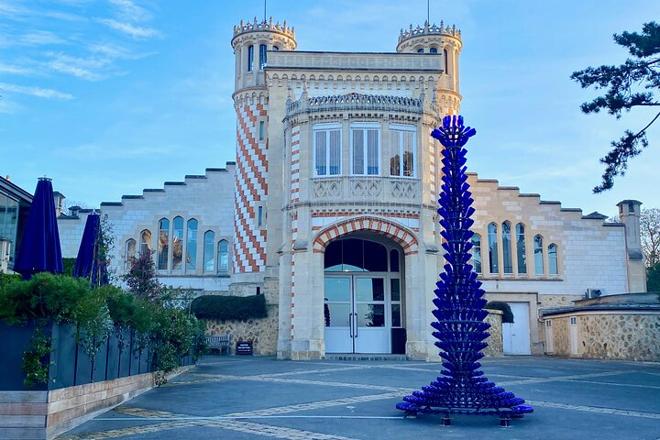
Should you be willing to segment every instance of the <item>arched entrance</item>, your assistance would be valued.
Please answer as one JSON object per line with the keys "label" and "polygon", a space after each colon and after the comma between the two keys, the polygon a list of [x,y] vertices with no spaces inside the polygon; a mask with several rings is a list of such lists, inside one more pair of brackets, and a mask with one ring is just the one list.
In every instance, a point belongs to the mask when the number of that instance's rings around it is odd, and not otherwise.
{"label": "arched entrance", "polygon": [[325,349],[326,353],[405,353],[404,296],[404,269],[403,249],[392,241],[376,234],[362,233],[353,233],[333,240],[325,247],[324,264],[324,299]]}

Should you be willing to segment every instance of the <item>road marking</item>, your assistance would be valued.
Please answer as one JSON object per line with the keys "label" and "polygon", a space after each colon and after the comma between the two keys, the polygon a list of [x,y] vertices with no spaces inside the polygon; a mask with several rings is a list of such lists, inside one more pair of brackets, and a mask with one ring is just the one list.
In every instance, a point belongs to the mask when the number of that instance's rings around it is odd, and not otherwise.
{"label": "road marking", "polygon": [[611,376],[617,375],[634,373],[635,371],[620,371],[613,371],[597,373],[591,373],[579,375],[555,376],[540,378],[534,378],[509,381],[504,381],[497,384],[502,386],[515,385],[529,384],[546,383],[560,381],[568,381],[576,379]]}
{"label": "road marking", "polygon": [[598,384],[615,386],[630,387],[640,388],[653,389],[660,389],[660,386],[649,385],[635,384],[618,383],[612,382],[594,381],[582,380],[573,379],[571,380],[566,380],[569,382],[585,383]]}
{"label": "road marking", "polygon": [[531,406],[561,409],[601,414],[626,416],[631,417],[636,417],[654,419],[660,419],[660,413],[645,412],[629,410],[623,410],[611,408],[579,405],[575,405],[543,401],[527,401]]}

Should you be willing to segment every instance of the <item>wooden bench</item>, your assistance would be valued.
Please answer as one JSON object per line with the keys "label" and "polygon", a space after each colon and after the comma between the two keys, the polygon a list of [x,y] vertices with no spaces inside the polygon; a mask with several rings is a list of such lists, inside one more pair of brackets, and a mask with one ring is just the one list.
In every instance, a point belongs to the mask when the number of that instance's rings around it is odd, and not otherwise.
{"label": "wooden bench", "polygon": [[230,354],[231,340],[231,336],[228,332],[224,335],[217,335],[207,336],[206,340],[209,350],[218,350],[220,354]]}

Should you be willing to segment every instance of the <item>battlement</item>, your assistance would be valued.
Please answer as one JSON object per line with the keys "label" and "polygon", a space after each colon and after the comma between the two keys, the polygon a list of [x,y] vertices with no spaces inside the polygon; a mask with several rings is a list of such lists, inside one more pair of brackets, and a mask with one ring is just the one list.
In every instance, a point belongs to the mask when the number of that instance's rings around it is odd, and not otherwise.
{"label": "battlement", "polygon": [[239,25],[235,25],[233,29],[233,36],[234,38],[244,33],[251,32],[258,32],[262,31],[267,32],[277,32],[285,35],[295,40],[295,32],[294,27],[287,26],[285,19],[281,25],[279,22],[273,24],[273,19],[271,16],[268,21],[264,21],[258,22],[256,16],[252,22],[246,22],[240,21]]}
{"label": "battlement", "polygon": [[426,20],[423,27],[418,25],[415,29],[411,24],[407,30],[401,29],[398,41],[400,45],[402,42],[411,38],[429,35],[444,35],[456,38],[460,40],[461,38],[461,32],[455,25],[449,26],[445,26],[443,20],[438,27],[436,24],[431,25]]}

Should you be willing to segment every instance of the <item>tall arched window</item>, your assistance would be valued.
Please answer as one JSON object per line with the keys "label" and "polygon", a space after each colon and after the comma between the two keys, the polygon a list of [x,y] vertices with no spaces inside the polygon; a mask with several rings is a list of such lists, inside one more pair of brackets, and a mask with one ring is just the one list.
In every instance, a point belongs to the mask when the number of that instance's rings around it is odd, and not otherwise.
{"label": "tall arched window", "polygon": [[254,57],[254,47],[255,46],[252,45],[248,46],[247,61],[247,70],[248,72],[252,71],[253,67]]}
{"label": "tall arched window", "polygon": [[512,258],[512,251],[511,246],[512,242],[511,233],[511,226],[510,222],[506,221],[502,225],[502,235],[503,257],[503,272],[509,274],[513,273]]}
{"label": "tall arched window", "polygon": [[221,274],[225,274],[229,272],[229,248],[227,240],[223,239],[218,242],[217,256],[218,262],[217,271]]}
{"label": "tall arched window", "polygon": [[516,226],[516,243],[517,255],[518,273],[523,274],[527,274],[526,259],[525,229],[523,223],[518,223]]}
{"label": "tall arched window", "polygon": [[557,245],[553,243],[548,246],[548,255],[549,275],[558,275],[558,264],[557,249]]}
{"label": "tall arched window", "polygon": [[125,256],[126,270],[130,269],[132,263],[135,258],[136,254],[136,242],[135,240],[131,238],[126,241],[125,252]]}
{"label": "tall arched window", "polygon": [[448,58],[448,53],[447,49],[443,49],[444,70],[447,74],[449,73]]}
{"label": "tall arched window", "polygon": [[498,262],[497,237],[497,224],[493,223],[488,224],[488,234],[489,256],[489,273],[499,273]]}
{"label": "tall arched window", "polygon": [[187,223],[187,231],[186,254],[186,271],[194,271],[196,268],[197,243],[197,239],[198,221],[195,219],[189,219]]}
{"label": "tall arched window", "polygon": [[141,231],[140,236],[140,255],[146,254],[151,255],[152,245],[152,235],[150,230],[146,229]]}
{"label": "tall arched window", "polygon": [[169,236],[169,231],[170,223],[167,218],[162,218],[159,222],[158,252],[158,264],[157,268],[160,270],[168,270]]}
{"label": "tall arched window", "polygon": [[259,62],[260,70],[263,70],[264,67],[267,62],[267,48],[266,44],[260,44],[259,47]]}
{"label": "tall arched window", "polygon": [[214,272],[215,268],[214,248],[215,240],[215,233],[209,230],[205,232],[204,237],[203,259],[204,265],[204,272]]}
{"label": "tall arched window", "polygon": [[173,219],[172,244],[172,251],[173,255],[172,270],[178,270],[182,269],[183,255],[183,244],[184,222],[183,217],[178,216]]}
{"label": "tall arched window", "polygon": [[476,233],[472,236],[471,241],[473,246],[472,249],[472,264],[474,268],[477,273],[482,273],[482,269],[481,246],[481,236]]}
{"label": "tall arched window", "polygon": [[534,238],[534,250],[535,272],[536,275],[544,275],[543,249],[543,239],[541,235],[536,235]]}

